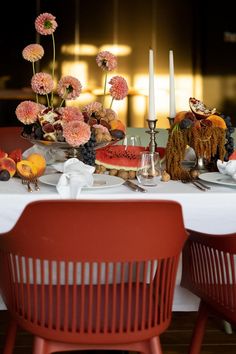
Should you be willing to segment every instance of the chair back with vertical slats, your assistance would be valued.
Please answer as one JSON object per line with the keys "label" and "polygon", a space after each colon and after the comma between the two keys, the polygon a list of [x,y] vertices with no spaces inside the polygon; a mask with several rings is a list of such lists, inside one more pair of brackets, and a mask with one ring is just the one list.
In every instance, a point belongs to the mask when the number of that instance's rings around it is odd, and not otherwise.
{"label": "chair back with vertical slats", "polygon": [[181,207],[178,203],[170,201],[94,201],[63,200],[59,201],[43,201],[33,202],[26,207],[14,228],[9,232],[0,236],[0,278],[3,298],[10,312],[21,326],[38,336],[52,340],[73,343],[128,343],[134,341],[141,341],[158,335],[164,331],[170,323],[176,274],[179,257],[187,234],[184,228]]}
{"label": "chair back with vertical slats", "polygon": [[181,285],[186,288],[199,297],[210,307],[210,309],[231,322],[236,323],[236,233],[225,235],[212,235],[200,233],[195,231],[189,230],[190,234],[189,238],[185,245],[183,253],[183,269]]}

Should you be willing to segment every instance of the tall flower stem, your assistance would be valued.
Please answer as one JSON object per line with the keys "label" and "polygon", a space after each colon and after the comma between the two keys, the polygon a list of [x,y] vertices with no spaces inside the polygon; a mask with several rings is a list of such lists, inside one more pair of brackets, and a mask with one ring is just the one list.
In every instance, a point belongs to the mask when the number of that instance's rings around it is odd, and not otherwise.
{"label": "tall flower stem", "polygon": [[[54,78],[55,64],[55,51],[56,53],[55,44],[55,40],[54,35],[52,32],[52,36],[53,50],[53,55],[52,70],[52,78],[54,82]],[[51,105],[53,108],[53,91],[52,89],[51,96]]]}
{"label": "tall flower stem", "polygon": [[105,75],[104,89],[102,103],[102,107],[104,107],[105,98],[106,92],[107,78],[107,72]]}
{"label": "tall flower stem", "polygon": [[50,106],[50,102],[48,94],[46,94],[47,102],[49,108]]}
{"label": "tall flower stem", "polygon": [[70,89],[66,88],[65,92],[62,98],[62,100],[60,104],[59,108],[61,108],[66,99],[67,96],[69,92],[69,90]]}
{"label": "tall flower stem", "polygon": [[[34,76],[36,72],[35,69],[35,64],[33,61],[32,64],[33,74]],[[36,102],[39,103],[38,96],[37,92],[36,95]]]}
{"label": "tall flower stem", "polygon": [[65,102],[65,98],[63,98],[60,104],[59,108],[61,108],[64,102]]}
{"label": "tall flower stem", "polygon": [[113,100],[114,102],[114,97],[112,97],[111,103],[110,106],[110,110],[112,108]]}

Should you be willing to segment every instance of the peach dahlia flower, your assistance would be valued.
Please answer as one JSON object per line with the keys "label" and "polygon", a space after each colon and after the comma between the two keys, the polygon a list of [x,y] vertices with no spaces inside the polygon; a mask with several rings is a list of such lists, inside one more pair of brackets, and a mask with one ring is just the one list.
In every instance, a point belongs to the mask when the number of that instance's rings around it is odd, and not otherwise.
{"label": "peach dahlia flower", "polygon": [[111,53],[108,51],[103,51],[97,54],[96,61],[98,65],[98,66],[102,68],[102,70],[107,71],[113,71],[117,66],[117,60],[116,56]]}
{"label": "peach dahlia flower", "polygon": [[43,47],[39,44],[30,44],[23,49],[22,54],[24,59],[31,62],[35,62],[39,60],[43,57],[44,53],[44,51]]}
{"label": "peach dahlia flower", "polygon": [[43,13],[38,16],[35,21],[35,27],[37,32],[42,35],[49,35],[53,34],[56,29],[58,25],[56,21],[55,22],[56,17],[49,13]]}
{"label": "peach dahlia flower", "polygon": [[17,107],[15,112],[18,119],[20,121],[24,124],[26,125],[31,124],[36,122],[38,118],[38,115],[42,108],[42,105],[31,101],[22,101]]}
{"label": "peach dahlia flower", "polygon": [[90,138],[91,134],[90,127],[89,125],[81,121],[70,121],[63,126],[63,135],[67,143],[72,146],[75,147],[82,145],[86,143],[87,143]]}
{"label": "peach dahlia flower", "polygon": [[125,98],[127,96],[128,92],[128,86],[126,81],[123,77],[119,76],[114,76],[109,82],[110,85],[111,83],[110,93],[112,97],[116,100],[121,100]]}
{"label": "peach dahlia flower", "polygon": [[82,88],[82,86],[79,80],[74,77],[68,75],[61,78],[59,81],[57,89],[58,95],[64,99],[68,100],[72,100],[76,99],[80,95]]}
{"label": "peach dahlia flower", "polygon": [[59,110],[60,115],[61,113],[61,118],[63,122],[64,123],[72,121],[84,121],[84,118],[82,113],[79,107],[72,107],[69,106],[65,107],[61,107]]}
{"label": "peach dahlia flower", "polygon": [[40,72],[41,73],[37,73],[32,77],[31,82],[31,86],[33,91],[38,94],[43,95],[49,94],[53,89],[54,83],[51,75],[46,73]]}
{"label": "peach dahlia flower", "polygon": [[95,113],[99,112],[102,108],[102,104],[99,102],[95,102],[97,101],[93,102],[92,102],[88,104],[83,107],[83,112],[85,112],[90,116],[94,113]]}

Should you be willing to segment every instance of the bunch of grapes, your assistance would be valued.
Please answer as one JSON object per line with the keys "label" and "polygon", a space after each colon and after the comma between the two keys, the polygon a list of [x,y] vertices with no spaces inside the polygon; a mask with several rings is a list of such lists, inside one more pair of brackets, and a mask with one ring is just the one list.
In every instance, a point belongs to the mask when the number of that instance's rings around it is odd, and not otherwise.
{"label": "bunch of grapes", "polygon": [[39,125],[33,124],[29,124],[31,125],[26,125],[23,127],[23,131],[22,135],[25,137],[30,139],[43,140],[43,137],[44,133],[41,126]]}
{"label": "bunch of grapes", "polygon": [[[233,153],[234,149],[234,140],[232,136],[230,135],[234,132],[234,128],[232,125],[230,116],[226,116],[222,114],[220,117],[223,118],[225,122],[227,127],[226,132],[226,140],[225,147],[226,153],[224,159],[226,161],[228,161],[230,155]],[[217,162],[218,158],[219,160],[219,155],[218,153],[212,158],[211,163],[209,163],[208,169],[214,171],[218,170],[216,166]]]}
{"label": "bunch of grapes", "polygon": [[90,140],[80,148],[80,152],[82,161],[86,164],[93,166],[95,165],[95,160],[96,156],[95,147],[96,142],[95,133],[96,132],[92,131],[91,134]]}
{"label": "bunch of grapes", "polygon": [[34,138],[33,125],[34,124],[29,124],[31,125],[24,125],[23,127],[22,136],[23,136],[27,138]]}
{"label": "bunch of grapes", "polygon": [[231,117],[229,116],[221,115],[221,116],[224,120],[226,124],[227,128],[226,133],[226,141],[225,148],[226,150],[225,161],[228,161],[229,156],[233,153],[234,149],[234,140],[232,136],[230,135],[234,132],[234,128],[232,125],[231,121]]}

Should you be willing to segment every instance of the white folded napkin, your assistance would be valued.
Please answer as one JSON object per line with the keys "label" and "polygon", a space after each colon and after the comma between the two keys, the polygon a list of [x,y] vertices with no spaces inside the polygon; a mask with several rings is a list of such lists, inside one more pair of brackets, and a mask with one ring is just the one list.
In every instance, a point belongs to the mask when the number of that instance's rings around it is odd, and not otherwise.
{"label": "white folded napkin", "polygon": [[78,198],[81,191],[82,187],[91,187],[93,184],[93,173],[95,169],[93,166],[86,165],[81,161],[76,158],[69,158],[66,162],[62,163],[57,163],[52,165],[57,171],[62,172],[62,174],[58,182],[56,187],[58,192],[63,198],[67,199],[71,198],[76,200]]}
{"label": "white folded napkin", "polygon": [[218,159],[217,162],[217,167],[220,173],[231,176],[235,181],[236,179],[236,160],[230,160],[226,162]]}

